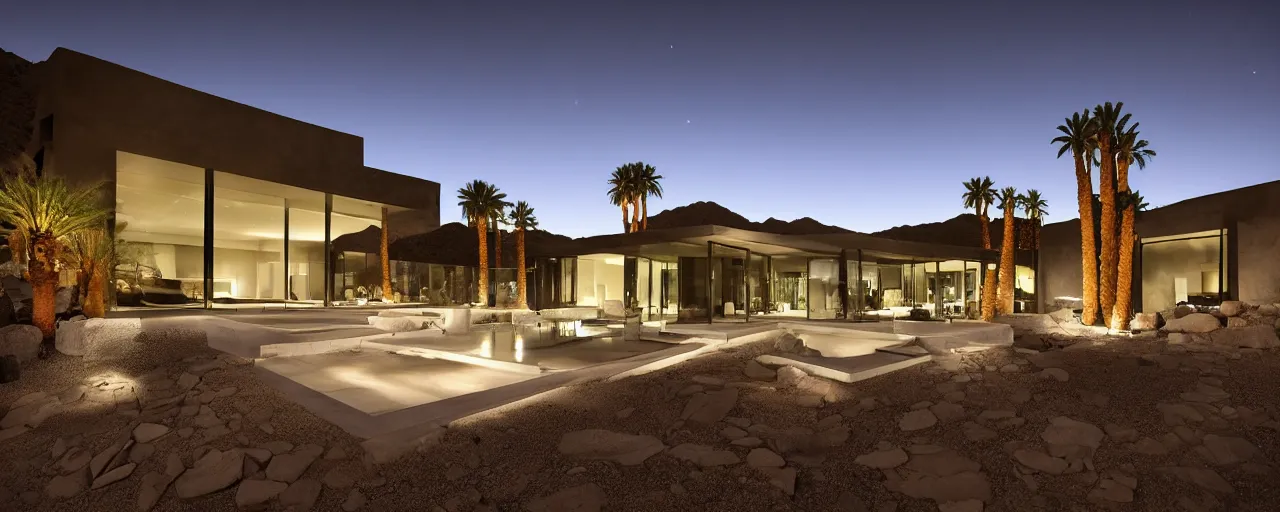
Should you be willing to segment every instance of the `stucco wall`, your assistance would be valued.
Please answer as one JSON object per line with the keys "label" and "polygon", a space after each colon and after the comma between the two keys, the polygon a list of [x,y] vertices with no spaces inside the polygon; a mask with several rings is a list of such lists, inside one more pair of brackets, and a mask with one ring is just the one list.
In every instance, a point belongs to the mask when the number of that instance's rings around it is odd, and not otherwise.
{"label": "stucco wall", "polygon": [[[1189,199],[1147,211],[1140,215],[1137,224],[1138,233],[1145,238],[1169,236],[1221,229],[1228,229],[1227,261],[1223,263],[1227,274],[1222,277],[1229,297],[1252,302],[1280,301],[1280,180],[1253,186]],[[1043,226],[1040,274],[1044,288],[1043,304],[1051,303],[1055,296],[1080,297],[1081,291],[1080,238],[1078,219]],[[1135,294],[1143,298],[1142,310],[1157,311],[1163,302],[1159,297],[1147,297],[1145,282]],[[1152,270],[1148,261],[1137,269],[1146,277]],[[1156,304],[1146,304],[1153,300],[1161,301]]]}
{"label": "stucco wall", "polygon": [[36,120],[53,115],[54,133],[45,170],[78,183],[109,182],[114,181],[117,150],[350,197],[430,212],[426,224],[439,225],[439,183],[365,167],[362,138],[281,116],[198,91],[86,55],[59,48],[36,70],[40,93]]}
{"label": "stucco wall", "polygon": [[1040,284],[1041,294],[1039,298],[1041,311],[1050,311],[1055,297],[1073,297],[1077,298],[1082,297],[1081,237],[1078,219],[1046,225],[1042,227],[1040,260],[1037,275]]}
{"label": "stucco wall", "polygon": [[1239,298],[1249,303],[1280,302],[1280,214],[1274,210],[1280,209],[1280,203],[1272,203],[1270,216],[1261,216],[1237,223],[1237,269]]}

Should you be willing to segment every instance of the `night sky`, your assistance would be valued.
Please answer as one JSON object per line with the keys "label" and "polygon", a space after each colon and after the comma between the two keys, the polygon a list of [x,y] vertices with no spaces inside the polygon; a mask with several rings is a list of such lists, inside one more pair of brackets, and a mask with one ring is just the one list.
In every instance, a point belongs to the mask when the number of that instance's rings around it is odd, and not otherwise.
{"label": "night sky", "polygon": [[367,165],[441,182],[443,222],[459,220],[454,191],[471,178],[485,179],[535,207],[545,229],[574,236],[617,232],[620,213],[605,198],[607,174],[622,163],[643,159],[665,176],[666,197],[650,203],[650,213],[700,200],[716,201],[754,220],[808,216],[859,231],[944,220],[962,212],[962,180],[988,174],[1001,186],[1041,189],[1050,203],[1049,223],[1075,217],[1075,188],[1071,162],[1048,144],[1063,116],[1104,101],[1124,101],[1159,156],[1130,180],[1153,206],[1280,178],[1280,2],[1197,1],[1121,2],[881,2],[751,1],[697,2],[435,1],[403,6],[380,2],[239,2],[123,2],[43,0],[7,3],[0,18],[0,47],[37,62],[60,45],[252,106],[364,137]]}

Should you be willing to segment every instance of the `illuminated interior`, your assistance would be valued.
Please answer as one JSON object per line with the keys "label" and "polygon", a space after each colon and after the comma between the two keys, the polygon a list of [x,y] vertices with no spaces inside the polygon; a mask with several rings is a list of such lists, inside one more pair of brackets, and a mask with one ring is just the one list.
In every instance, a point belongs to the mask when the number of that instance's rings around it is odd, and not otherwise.
{"label": "illuminated interior", "polygon": [[[212,171],[213,205],[206,204],[206,171],[202,168],[124,152],[117,152],[115,235],[122,242],[120,262],[113,275],[115,306],[187,307],[232,306],[243,303],[266,305],[322,305],[325,297],[325,231],[326,193],[240,176],[232,172]],[[406,209],[333,195],[329,239],[380,225],[384,207],[392,214]],[[338,302],[356,298],[358,287],[334,266],[334,300]],[[209,290],[205,290],[205,212],[212,213],[212,271]],[[365,288],[365,298],[381,298],[382,290]]]}

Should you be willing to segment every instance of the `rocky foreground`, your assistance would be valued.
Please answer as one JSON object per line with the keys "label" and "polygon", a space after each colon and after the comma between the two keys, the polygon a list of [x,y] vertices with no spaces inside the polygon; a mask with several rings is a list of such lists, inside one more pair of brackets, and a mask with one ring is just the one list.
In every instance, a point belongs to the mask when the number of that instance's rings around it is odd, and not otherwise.
{"label": "rocky foreground", "polygon": [[152,340],[163,348],[126,363],[88,365],[67,356],[31,363],[20,382],[0,388],[0,403],[8,404],[0,423],[0,502],[24,510],[225,510],[233,508],[283,510],[520,510],[537,511],[650,510],[970,511],[993,510],[1278,510],[1280,498],[1273,461],[1280,452],[1280,357],[1273,351],[1181,344],[1154,337],[1085,340],[1037,354],[1002,350],[948,358],[851,385],[810,377],[792,368],[764,368],[750,359],[776,350],[774,343],[760,343],[700,358],[651,375],[575,386],[452,424],[439,443],[386,465],[366,465],[356,440],[286,400],[255,378],[248,362],[218,355],[190,339]]}

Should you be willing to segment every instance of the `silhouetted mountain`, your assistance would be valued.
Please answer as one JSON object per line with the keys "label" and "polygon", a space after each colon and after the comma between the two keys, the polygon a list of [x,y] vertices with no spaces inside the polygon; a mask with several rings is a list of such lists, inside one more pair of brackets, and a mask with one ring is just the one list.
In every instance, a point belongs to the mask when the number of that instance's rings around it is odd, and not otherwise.
{"label": "silhouetted mountain", "polygon": [[[477,234],[474,229],[455,221],[425,233],[403,237],[389,243],[390,258],[394,260],[422,262],[450,265],[477,266],[478,262],[478,251]],[[533,257],[562,255],[573,240],[568,237],[538,230],[526,232],[526,258],[531,265]],[[378,253],[380,230],[378,226],[371,226],[362,231],[341,236],[334,239],[333,246],[336,251],[348,251],[370,253]],[[503,230],[502,239],[502,267],[514,267],[517,253],[515,232]],[[489,250],[492,265],[494,249],[493,233],[489,233]]]}
{"label": "silhouetted mountain", "polygon": [[773,218],[767,219],[763,222],[753,222],[738,214],[716,203],[707,201],[700,201],[688,205],[665,210],[649,218],[649,229],[660,229],[706,225],[715,225],[733,228],[781,234],[811,234],[844,233],[851,231],[835,226],[825,225],[811,218],[806,217],[792,221],[784,221]]}
{"label": "silhouetted mountain", "polygon": [[[873,236],[898,240],[976,247],[982,247],[980,222],[976,214],[966,213],[945,221],[915,225],[904,225],[873,233]],[[998,250],[1003,240],[1003,218],[995,218],[991,220],[990,227],[992,248]],[[1015,229],[1024,229],[1028,220],[1015,217]]]}

